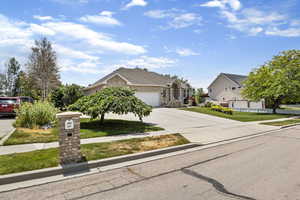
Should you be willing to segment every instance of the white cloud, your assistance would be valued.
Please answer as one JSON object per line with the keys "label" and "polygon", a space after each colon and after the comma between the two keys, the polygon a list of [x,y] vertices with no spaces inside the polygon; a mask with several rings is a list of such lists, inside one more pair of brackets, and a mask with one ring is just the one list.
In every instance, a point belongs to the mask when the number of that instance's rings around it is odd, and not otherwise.
{"label": "white cloud", "polygon": [[222,9],[226,9],[230,8],[236,11],[241,9],[242,7],[242,5],[239,0],[213,0],[202,4],[200,4],[200,6],[205,7],[217,7]]}
{"label": "white cloud", "polygon": [[198,53],[193,51],[193,50],[186,48],[180,48],[176,50],[176,53],[181,56],[195,56],[200,54]]}
{"label": "white cloud", "polygon": [[[96,73],[100,72],[103,65],[100,61],[99,55],[115,53],[133,55],[137,55],[145,53],[146,49],[142,46],[137,45],[126,42],[118,41],[110,35],[92,30],[84,25],[76,23],[56,20],[54,21],[47,21],[39,23],[28,23],[21,21],[11,20],[5,16],[0,14],[0,26],[2,27],[0,30],[0,52],[1,50],[0,60],[6,60],[10,57],[14,56],[20,59],[21,63],[25,63],[36,38],[37,40],[42,36],[47,36],[52,43],[54,49],[57,53],[58,57],[58,61],[63,71],[72,71],[90,73]],[[108,16],[112,13],[107,12],[103,12],[102,15]]]}
{"label": "white cloud", "polygon": [[40,20],[41,21],[45,21],[54,20],[54,18],[50,16],[46,16],[34,15],[33,18],[36,19]]}
{"label": "white cloud", "polygon": [[50,35],[48,36],[52,36],[55,35],[55,31],[52,30],[48,28],[41,26],[37,24],[30,24],[30,30],[34,33],[39,34],[45,36]]}
{"label": "white cloud", "polygon": [[256,9],[250,8],[252,9],[244,9],[240,12],[239,13],[233,12],[226,10],[221,10],[220,12],[222,17],[225,18],[228,22],[228,27],[235,29],[239,31],[244,32],[248,34],[253,36],[263,32],[265,30],[283,23],[286,23],[287,17],[287,16],[280,14],[276,12],[264,12]]}
{"label": "white cloud", "polygon": [[25,26],[26,28],[27,24],[23,22],[18,21],[14,21],[10,20],[6,17],[5,16],[0,14],[0,28],[1,26],[0,33],[0,40],[7,39],[13,39],[20,38],[24,39],[31,36],[32,34],[32,33],[24,28]]}
{"label": "white cloud", "polygon": [[218,0],[214,0],[201,4],[200,5],[200,6],[205,7],[212,7],[225,8],[225,7],[224,3]]}
{"label": "white cloud", "polygon": [[100,62],[89,60],[78,63],[79,62],[75,62],[71,59],[60,59],[60,63],[58,64],[62,67],[61,68],[60,70],[64,72],[75,72],[93,74],[97,74],[102,73],[101,64]]}
{"label": "white cloud", "polygon": [[127,3],[123,9],[128,9],[135,6],[139,6],[143,7],[147,5],[148,3],[144,0],[131,0],[128,4]]}
{"label": "white cloud", "polygon": [[177,29],[188,27],[196,24],[200,24],[200,23],[202,19],[201,17],[194,13],[184,13],[186,14],[182,14],[178,16],[177,16],[169,23],[170,27]]}
{"label": "white cloud", "polygon": [[169,20],[167,25],[165,26],[161,26],[162,29],[168,29],[172,28],[176,29],[185,28],[194,25],[201,25],[202,17],[195,13],[188,13],[182,10],[176,9],[171,9],[167,10],[151,10],[143,14],[145,15],[145,16],[156,19],[163,19],[165,18]]}
{"label": "white cloud", "polygon": [[287,17],[278,13],[274,12],[270,12],[270,13],[265,12],[255,9],[251,8],[253,9],[248,8],[250,9],[244,9],[242,12],[244,19],[247,23],[263,25],[261,24],[268,24],[281,21],[287,19]]}
{"label": "white cloud", "polygon": [[293,26],[300,26],[300,20],[291,20],[290,25]]}
{"label": "white cloud", "polygon": [[[219,8],[219,12],[221,17],[227,20],[228,24],[227,26],[236,30],[247,33],[249,35],[254,36],[258,34],[273,35],[287,37],[296,37],[300,36],[299,29],[300,31],[300,20],[296,19],[290,19],[288,16],[275,11],[266,11],[260,10],[253,8],[246,8],[242,9],[242,4],[237,0],[212,0],[207,2],[199,5],[205,7],[215,7]],[[286,25],[283,30],[282,25]]]}
{"label": "white cloud", "polygon": [[288,37],[300,37],[300,27],[298,28],[290,28],[282,30],[277,28],[273,28],[272,30],[268,30],[264,33],[267,35],[277,36]]}
{"label": "white cloud", "polygon": [[250,36],[251,35],[255,35],[253,36],[257,35],[257,34],[262,32],[263,30],[263,28],[259,27],[253,27],[251,28],[250,28],[248,32]]}
{"label": "white cloud", "polygon": [[122,24],[117,19],[113,18],[113,14],[115,13],[108,11],[103,11],[97,15],[86,15],[81,17],[80,20],[80,21],[84,22],[91,23],[99,25],[114,26],[119,26]]}
{"label": "white cloud", "polygon": [[99,57],[95,56],[93,56],[87,53],[87,52],[75,50],[64,46],[60,44],[53,44],[53,47],[58,54],[59,55],[62,57],[66,58],[79,59],[95,61],[99,60]]}
{"label": "white cloud", "polygon": [[160,68],[169,67],[175,64],[178,61],[169,58],[163,57],[157,57],[141,56],[141,57],[134,59],[130,60],[126,60],[122,62],[125,65],[129,67],[139,67],[143,68],[152,69]]}
{"label": "white cloud", "polygon": [[125,42],[118,42],[112,39],[112,38],[105,34],[94,31],[81,24],[78,24],[70,22],[49,22],[41,25],[46,27],[64,36],[66,40],[78,40],[81,42],[87,42],[88,46],[95,48],[99,50],[103,50],[116,52],[124,54],[130,54],[134,55],[138,54],[142,54],[146,52],[146,50],[144,47]]}
{"label": "white cloud", "polygon": [[149,17],[152,18],[160,19],[174,16],[174,14],[170,11],[172,10],[151,10],[149,11],[144,13],[144,15]]}

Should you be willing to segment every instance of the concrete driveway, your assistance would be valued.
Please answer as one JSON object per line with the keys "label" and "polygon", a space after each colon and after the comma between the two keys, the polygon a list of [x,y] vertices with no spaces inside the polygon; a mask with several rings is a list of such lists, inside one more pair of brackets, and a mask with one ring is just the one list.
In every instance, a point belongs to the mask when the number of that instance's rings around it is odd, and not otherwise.
{"label": "concrete driveway", "polygon": [[[194,112],[187,111],[171,108],[155,108],[149,117],[144,118],[144,122],[152,123],[164,128],[169,131],[173,133],[177,132],[182,134],[188,139],[192,142],[195,142],[205,144],[249,135],[256,134],[276,129],[279,129],[272,126],[260,125],[255,122],[241,122],[203,114]],[[119,119],[134,120],[138,120],[138,118],[132,114],[124,115],[116,115],[110,114],[105,117],[108,118]]]}
{"label": "concrete driveway", "polygon": [[0,138],[4,137],[7,134],[11,131],[13,130],[13,126],[12,125],[15,120],[14,118],[10,118],[0,117]]}

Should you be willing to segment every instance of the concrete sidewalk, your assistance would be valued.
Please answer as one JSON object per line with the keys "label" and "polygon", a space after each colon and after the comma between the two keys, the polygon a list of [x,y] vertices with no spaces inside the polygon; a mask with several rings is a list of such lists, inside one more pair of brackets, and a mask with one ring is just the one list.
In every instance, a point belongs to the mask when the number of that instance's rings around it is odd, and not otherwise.
{"label": "concrete sidewalk", "polygon": [[[2,155],[16,153],[28,152],[32,151],[46,149],[59,147],[58,142],[52,142],[50,143],[38,143],[26,144],[16,145],[0,146],[0,155]],[[115,136],[99,137],[95,138],[81,139],[81,144],[99,143],[106,142],[110,142],[114,141],[121,140],[136,138],[140,138],[152,136],[155,136],[169,134],[171,133],[167,131],[155,131],[157,132],[137,133],[131,134],[127,134]]]}

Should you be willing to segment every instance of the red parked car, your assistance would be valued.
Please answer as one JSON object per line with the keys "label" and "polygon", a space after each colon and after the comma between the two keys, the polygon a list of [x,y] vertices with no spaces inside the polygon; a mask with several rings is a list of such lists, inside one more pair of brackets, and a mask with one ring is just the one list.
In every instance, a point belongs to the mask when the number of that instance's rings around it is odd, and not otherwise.
{"label": "red parked car", "polygon": [[0,116],[16,116],[15,109],[17,109],[22,102],[28,102],[33,103],[33,99],[30,97],[0,97]]}

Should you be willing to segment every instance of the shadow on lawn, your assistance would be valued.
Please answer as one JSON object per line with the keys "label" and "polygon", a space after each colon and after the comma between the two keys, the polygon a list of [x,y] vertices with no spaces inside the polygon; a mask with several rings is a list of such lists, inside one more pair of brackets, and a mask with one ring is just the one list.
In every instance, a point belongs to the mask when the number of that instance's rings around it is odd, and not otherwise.
{"label": "shadow on lawn", "polygon": [[148,132],[153,130],[154,131],[163,130],[162,128],[156,127],[154,126],[157,124],[149,123],[145,123],[138,121],[121,120],[109,119],[105,120],[104,123],[101,123],[100,120],[90,120],[86,119],[88,120],[81,120],[80,127],[81,129],[85,129],[93,131],[101,131],[109,133],[109,135],[116,135],[130,133],[143,133]]}

